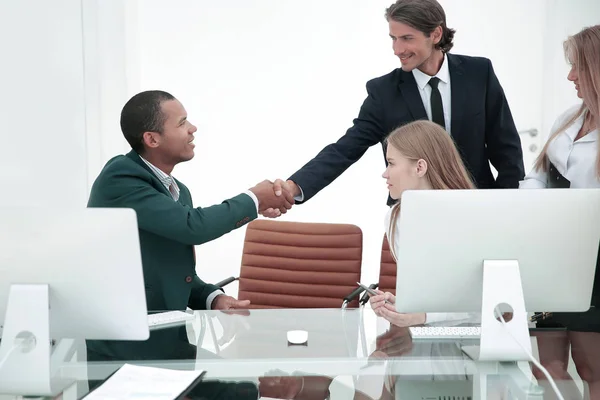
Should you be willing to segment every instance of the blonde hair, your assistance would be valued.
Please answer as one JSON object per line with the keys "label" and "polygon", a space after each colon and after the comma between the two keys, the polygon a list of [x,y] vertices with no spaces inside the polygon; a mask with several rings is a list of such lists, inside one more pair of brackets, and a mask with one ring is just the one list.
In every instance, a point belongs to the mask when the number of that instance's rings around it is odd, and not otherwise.
{"label": "blonde hair", "polygon": [[[470,173],[469,174],[449,133],[436,123],[424,120],[419,120],[408,124],[394,130],[386,139],[387,146],[392,146],[405,157],[416,162],[420,159],[426,160],[427,165],[426,175],[432,188],[437,190],[450,189],[475,189]],[[388,239],[392,256],[396,259],[394,248],[397,220],[399,216],[400,202],[393,206],[390,222]]]}
{"label": "blonde hair", "polygon": [[[579,118],[583,115],[585,119],[590,113],[595,120],[597,128],[600,121],[600,24],[584,29],[578,33],[569,37],[563,44],[565,55],[569,62],[574,65],[577,71],[581,90],[584,94],[587,104],[584,102],[576,113],[567,121],[559,127],[556,131],[552,133],[535,161],[534,168],[539,171],[547,171],[549,163],[547,153],[549,145],[559,134],[563,132]],[[599,145],[596,160],[596,173],[600,179],[600,145]]]}

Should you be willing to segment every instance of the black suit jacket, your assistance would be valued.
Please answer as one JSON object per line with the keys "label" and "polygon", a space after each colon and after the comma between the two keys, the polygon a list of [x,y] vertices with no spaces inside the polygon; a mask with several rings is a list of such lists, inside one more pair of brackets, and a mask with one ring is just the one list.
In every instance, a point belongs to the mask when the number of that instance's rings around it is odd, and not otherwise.
{"label": "black suit jacket", "polygon": [[[478,188],[517,188],[524,175],[523,157],[520,139],[502,88],[493,70],[490,60],[486,58],[447,54],[451,85],[451,133],[465,164]],[[368,94],[352,127],[335,143],[328,145],[314,158],[289,178],[301,187],[306,201],[332,182],[363,155],[370,146],[384,142],[385,137],[397,127],[416,120],[428,119],[413,73],[397,69],[388,74],[369,81],[366,86]],[[497,180],[493,178],[489,161],[498,172]]]}

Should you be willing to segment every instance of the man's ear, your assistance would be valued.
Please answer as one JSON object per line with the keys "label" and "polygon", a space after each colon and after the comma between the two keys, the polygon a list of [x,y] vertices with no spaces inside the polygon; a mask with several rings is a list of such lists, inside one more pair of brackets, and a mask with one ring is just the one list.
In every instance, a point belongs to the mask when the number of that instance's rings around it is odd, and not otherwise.
{"label": "man's ear", "polygon": [[443,33],[443,30],[441,26],[437,26],[432,32],[430,36],[431,37],[434,44],[438,44],[441,41]]}
{"label": "man's ear", "polygon": [[160,133],[147,131],[143,133],[143,142],[147,148],[155,148],[159,146],[160,142]]}
{"label": "man's ear", "polygon": [[417,162],[416,167],[416,172],[418,177],[424,177],[427,172],[428,166],[427,162],[423,159],[419,159]]}

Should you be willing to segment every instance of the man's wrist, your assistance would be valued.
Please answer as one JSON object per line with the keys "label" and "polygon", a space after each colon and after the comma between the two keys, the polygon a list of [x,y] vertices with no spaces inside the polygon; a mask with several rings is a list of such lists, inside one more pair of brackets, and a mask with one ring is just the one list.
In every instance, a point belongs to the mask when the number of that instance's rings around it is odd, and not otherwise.
{"label": "man's wrist", "polygon": [[219,296],[224,295],[224,292],[220,289],[218,289],[209,294],[207,298],[206,305],[206,309],[209,310],[213,310],[215,305],[215,301]]}
{"label": "man's wrist", "polygon": [[300,195],[301,191],[300,187],[293,181],[292,180],[288,180],[287,182],[290,187],[291,185],[292,190],[292,192],[291,190],[293,196],[296,197]]}
{"label": "man's wrist", "polygon": [[257,213],[258,215],[259,207],[259,201],[256,195],[253,191],[249,189],[244,192],[247,195],[252,199],[255,205]]}
{"label": "man's wrist", "polygon": [[287,181],[290,186],[292,186],[292,194],[294,198],[295,201],[303,201],[304,199],[304,194],[302,189],[299,185],[294,182],[290,180]]}

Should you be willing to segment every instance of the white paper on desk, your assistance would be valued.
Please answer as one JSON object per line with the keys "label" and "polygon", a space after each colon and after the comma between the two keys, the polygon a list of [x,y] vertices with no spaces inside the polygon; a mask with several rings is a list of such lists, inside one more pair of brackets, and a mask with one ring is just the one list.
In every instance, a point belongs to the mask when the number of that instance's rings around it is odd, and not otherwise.
{"label": "white paper on desk", "polygon": [[107,380],[100,386],[85,397],[86,400],[105,400],[138,399],[161,400],[171,400],[175,399],[188,389],[204,372],[196,370],[191,371],[185,370],[173,370],[153,367],[139,366],[129,364],[125,364]]}

